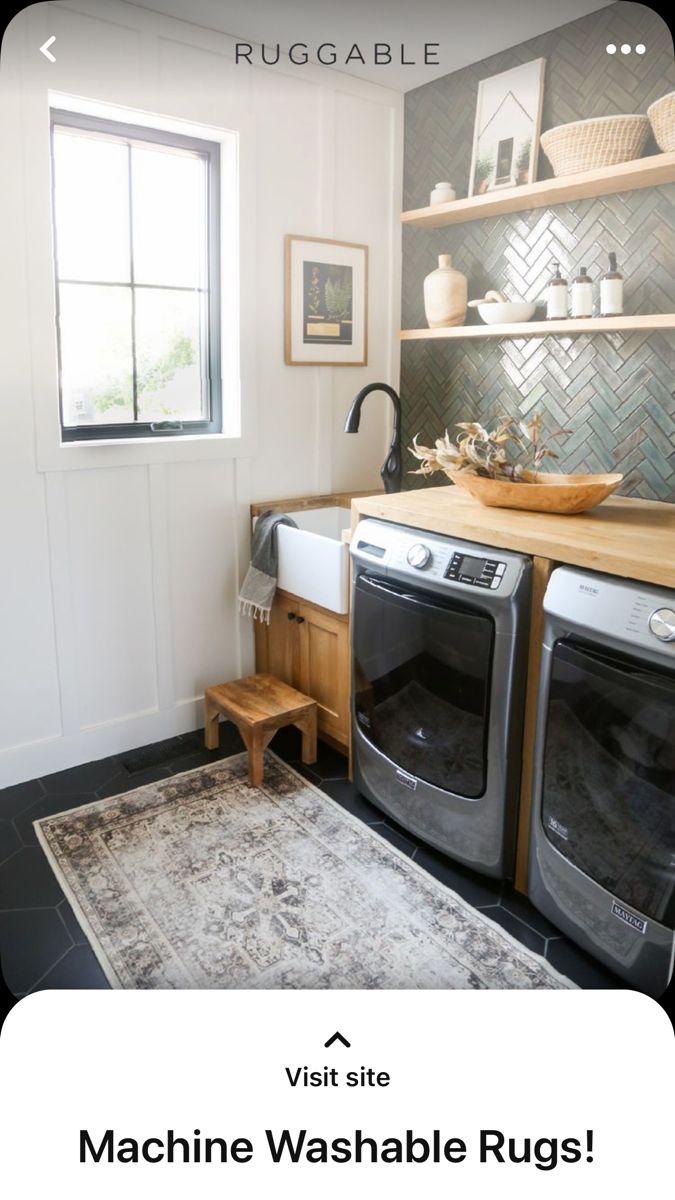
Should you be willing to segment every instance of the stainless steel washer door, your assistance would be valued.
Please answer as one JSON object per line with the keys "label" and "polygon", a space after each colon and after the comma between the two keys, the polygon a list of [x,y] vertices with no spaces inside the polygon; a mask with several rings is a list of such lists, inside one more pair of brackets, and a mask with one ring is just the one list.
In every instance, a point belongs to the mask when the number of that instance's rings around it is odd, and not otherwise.
{"label": "stainless steel washer door", "polygon": [[558,851],[575,866],[614,895],[626,907],[675,930],[675,676],[625,655],[570,639],[560,640],[553,649],[542,788],[542,822],[545,834]]}
{"label": "stainless steel washer door", "polygon": [[[494,877],[510,876],[513,865],[519,774],[525,639],[514,634],[515,613],[510,605],[491,606],[420,589],[402,580],[385,579],[370,570],[356,573],[353,589],[353,668],[352,689],[354,781],[361,792],[421,839],[463,863]],[[529,577],[523,569],[522,587],[529,590]]]}
{"label": "stainless steel washer door", "polygon": [[672,977],[675,934],[675,672],[597,640],[584,630],[575,630],[559,615],[546,615],[536,741],[528,893],[536,907],[571,938],[634,987],[659,997]]}

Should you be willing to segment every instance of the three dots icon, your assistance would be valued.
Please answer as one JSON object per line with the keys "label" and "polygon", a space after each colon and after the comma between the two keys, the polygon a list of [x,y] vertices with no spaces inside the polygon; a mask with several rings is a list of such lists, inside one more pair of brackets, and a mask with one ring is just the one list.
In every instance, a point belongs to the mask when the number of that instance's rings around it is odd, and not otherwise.
{"label": "three dots icon", "polygon": [[[613,43],[609,43],[606,47],[606,52],[610,55],[615,55],[619,49],[622,55],[626,55],[631,54],[633,48],[630,44],[624,43],[619,47]],[[646,46],[642,43],[638,43],[634,48],[635,54],[642,55],[646,53]]]}

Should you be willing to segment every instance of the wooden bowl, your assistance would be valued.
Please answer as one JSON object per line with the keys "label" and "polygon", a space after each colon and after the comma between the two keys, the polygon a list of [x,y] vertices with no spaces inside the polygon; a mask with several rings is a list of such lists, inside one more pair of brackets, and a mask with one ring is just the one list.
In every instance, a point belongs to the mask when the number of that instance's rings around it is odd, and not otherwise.
{"label": "wooden bowl", "polygon": [[587,511],[600,503],[618,487],[623,478],[622,474],[566,474],[525,472],[526,482],[513,482],[506,480],[496,480],[465,472],[447,472],[449,478],[486,506],[511,508],[532,511],[571,515]]}

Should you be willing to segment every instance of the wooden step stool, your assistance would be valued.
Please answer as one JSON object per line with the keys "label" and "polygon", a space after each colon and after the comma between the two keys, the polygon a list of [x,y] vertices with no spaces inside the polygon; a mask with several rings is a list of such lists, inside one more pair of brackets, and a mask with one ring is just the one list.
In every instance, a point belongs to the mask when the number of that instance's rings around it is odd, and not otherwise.
{"label": "wooden step stool", "polygon": [[206,688],[204,701],[205,711],[205,744],[207,749],[217,749],[219,745],[218,721],[221,714],[236,725],[249,753],[249,779],[252,785],[260,785],[263,780],[263,753],[277,729],[294,724],[302,733],[302,762],[308,764],[315,763],[317,755],[317,706],[315,701],[270,674],[257,674],[251,676]]}

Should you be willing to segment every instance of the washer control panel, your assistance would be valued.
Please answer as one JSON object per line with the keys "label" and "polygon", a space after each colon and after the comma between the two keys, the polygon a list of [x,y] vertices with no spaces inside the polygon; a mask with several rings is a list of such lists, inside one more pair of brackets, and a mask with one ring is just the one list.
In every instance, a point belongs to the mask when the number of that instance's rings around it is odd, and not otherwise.
{"label": "washer control panel", "polygon": [[377,518],[363,517],[351,538],[350,553],[353,563],[358,569],[375,571],[378,575],[405,583],[414,580],[416,585],[441,595],[470,593],[476,601],[479,594],[501,608],[514,596],[529,565],[529,557],[509,551],[451,538],[426,530],[400,525]]}
{"label": "washer control panel", "polygon": [[663,658],[675,667],[675,593],[670,590],[620,578],[564,566],[554,569],[547,587],[544,602],[544,611],[584,631],[621,642],[634,651],[641,649]]}
{"label": "washer control panel", "polygon": [[458,582],[481,588],[496,589],[500,586],[507,565],[502,561],[480,557],[455,551],[444,573],[444,577],[453,582]]}

